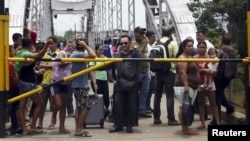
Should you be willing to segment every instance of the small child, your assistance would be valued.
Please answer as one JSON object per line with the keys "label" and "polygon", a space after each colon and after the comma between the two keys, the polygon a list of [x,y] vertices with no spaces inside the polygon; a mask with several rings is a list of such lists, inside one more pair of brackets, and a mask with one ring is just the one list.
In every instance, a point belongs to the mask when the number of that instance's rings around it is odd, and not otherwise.
{"label": "small child", "polygon": [[[206,74],[208,75],[205,75],[204,79],[205,85],[204,83],[205,90],[210,90],[212,88],[212,84],[214,81],[213,76],[210,74]],[[213,72],[217,71],[218,63],[216,62],[209,62],[208,65],[208,69],[212,72]],[[216,49],[214,48],[210,48],[208,51],[208,56],[209,54],[210,58],[215,58],[217,59],[216,53]]]}

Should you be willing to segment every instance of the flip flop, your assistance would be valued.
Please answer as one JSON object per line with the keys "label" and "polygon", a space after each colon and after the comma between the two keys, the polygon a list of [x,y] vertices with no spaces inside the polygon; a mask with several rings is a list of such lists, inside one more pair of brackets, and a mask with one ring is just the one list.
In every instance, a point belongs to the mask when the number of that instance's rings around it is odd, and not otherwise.
{"label": "flip flop", "polygon": [[79,134],[75,134],[75,136],[82,137],[92,137],[92,134],[87,131],[82,132],[84,133]]}
{"label": "flip flop", "polygon": [[42,130],[39,130],[29,129],[26,135],[34,135],[45,134],[48,133]]}
{"label": "flip flop", "polygon": [[55,124],[51,123],[48,127],[47,129],[50,130],[54,130],[55,128]]}
{"label": "flip flop", "polygon": [[203,126],[201,125],[196,128],[197,130],[201,130],[206,128],[206,126]]}

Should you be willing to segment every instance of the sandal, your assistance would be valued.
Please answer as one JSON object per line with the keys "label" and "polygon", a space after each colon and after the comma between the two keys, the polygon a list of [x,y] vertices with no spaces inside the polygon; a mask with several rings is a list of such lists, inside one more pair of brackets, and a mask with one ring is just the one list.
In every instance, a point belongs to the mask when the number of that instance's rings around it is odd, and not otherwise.
{"label": "sandal", "polygon": [[35,128],[39,129],[43,129],[43,127],[38,126]]}
{"label": "sandal", "polygon": [[84,133],[79,134],[75,134],[75,136],[82,137],[92,137],[92,134],[87,131],[82,132]]}
{"label": "sandal", "polygon": [[205,129],[207,127],[204,125],[205,126],[201,125],[199,126],[195,129],[200,130]]}
{"label": "sandal", "polygon": [[30,122],[26,122],[25,125],[27,127],[28,127],[32,124]]}
{"label": "sandal", "polygon": [[29,129],[29,130],[23,133],[23,135],[34,135],[45,134],[48,133],[42,130],[33,129]]}
{"label": "sandal", "polygon": [[55,129],[55,125],[56,124],[52,123],[48,126],[48,130],[54,130]]}

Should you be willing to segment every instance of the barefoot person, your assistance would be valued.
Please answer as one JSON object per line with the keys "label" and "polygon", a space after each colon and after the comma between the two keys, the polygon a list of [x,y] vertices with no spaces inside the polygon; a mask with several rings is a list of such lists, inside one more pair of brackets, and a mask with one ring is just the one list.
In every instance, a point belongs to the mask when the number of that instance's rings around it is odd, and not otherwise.
{"label": "barefoot person", "polygon": [[[182,133],[185,135],[197,135],[198,133],[199,132],[195,130],[190,128],[189,126],[183,125],[182,118],[182,110],[183,98],[184,94],[189,94],[189,95],[192,99],[192,103],[193,103],[196,97],[197,93],[197,89],[200,83],[200,79],[199,70],[197,64],[194,62],[177,62],[176,64],[177,76],[175,82],[175,88],[174,86],[175,92],[180,102],[179,119],[182,124]],[[193,46],[193,40],[189,39],[185,39],[180,45],[180,46],[179,50],[177,54],[177,58],[184,59],[188,58],[192,58]]]}

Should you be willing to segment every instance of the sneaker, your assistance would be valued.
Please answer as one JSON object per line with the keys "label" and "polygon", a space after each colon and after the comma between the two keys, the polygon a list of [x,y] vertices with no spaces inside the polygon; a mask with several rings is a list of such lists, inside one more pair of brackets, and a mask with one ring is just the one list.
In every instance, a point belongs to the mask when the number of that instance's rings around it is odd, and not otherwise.
{"label": "sneaker", "polygon": [[152,114],[152,111],[150,110],[146,110],[146,114]]}
{"label": "sneaker", "polygon": [[235,109],[234,108],[230,108],[229,110],[229,107],[226,111],[227,114],[231,114],[234,113]]}
{"label": "sneaker", "polygon": [[137,115],[141,118],[151,118],[152,116],[148,114],[144,113],[145,114],[139,114]]}
{"label": "sneaker", "polygon": [[76,116],[72,113],[70,115],[69,113],[67,117],[72,118]]}
{"label": "sneaker", "polygon": [[214,119],[212,120],[211,120],[209,124],[212,125],[216,125],[216,123]]}
{"label": "sneaker", "polygon": [[20,128],[13,130],[12,128],[10,131],[10,135],[18,135],[23,133],[23,130]]}
{"label": "sneaker", "polygon": [[155,126],[157,124],[162,124],[162,122],[159,118],[155,118],[154,121]]}
{"label": "sneaker", "polygon": [[175,120],[168,120],[168,125],[171,125],[169,126],[174,125],[172,126],[176,125],[180,125],[180,124],[177,120],[173,119]]}

